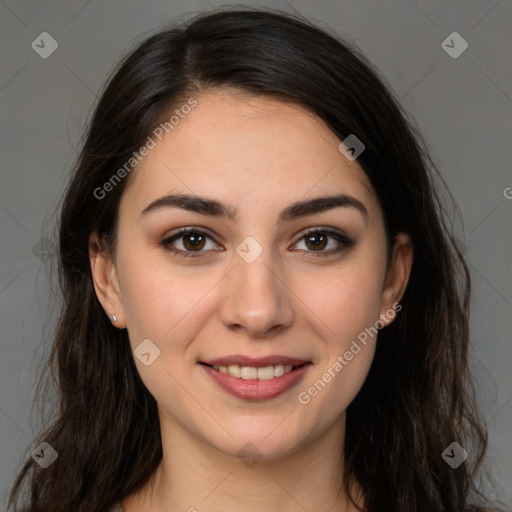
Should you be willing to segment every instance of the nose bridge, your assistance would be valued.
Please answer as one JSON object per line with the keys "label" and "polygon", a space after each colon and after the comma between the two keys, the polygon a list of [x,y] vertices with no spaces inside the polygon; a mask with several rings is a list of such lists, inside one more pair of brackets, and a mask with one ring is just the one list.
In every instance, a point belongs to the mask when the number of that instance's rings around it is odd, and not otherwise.
{"label": "nose bridge", "polygon": [[249,239],[240,244],[234,257],[234,266],[225,285],[220,313],[222,322],[229,328],[244,329],[252,336],[261,336],[277,326],[288,326],[292,323],[294,314],[290,295],[284,283],[285,276],[278,275],[283,273],[282,267],[274,258],[271,250],[259,250]]}

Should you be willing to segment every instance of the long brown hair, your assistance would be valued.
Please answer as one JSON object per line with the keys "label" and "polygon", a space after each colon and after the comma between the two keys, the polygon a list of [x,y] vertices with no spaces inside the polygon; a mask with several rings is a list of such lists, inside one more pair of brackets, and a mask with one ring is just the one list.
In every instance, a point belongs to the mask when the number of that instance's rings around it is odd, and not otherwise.
{"label": "long brown hair", "polygon": [[[484,502],[474,482],[486,447],[486,432],[478,414],[468,368],[468,325],[470,282],[468,268],[447,225],[437,187],[443,182],[416,128],[376,70],[353,45],[297,17],[269,10],[237,9],[199,16],[183,26],[164,30],[144,41],[126,57],[108,82],[98,102],[62,206],[59,233],[59,268],[63,307],[48,365],[56,378],[60,407],[55,419],[34,443],[47,442],[59,453],[56,461],[44,470],[29,457],[13,486],[9,503],[17,505],[25,485],[28,501],[21,510],[33,512],[101,512],[142,487],[158,467],[162,453],[156,402],[141,381],[135,366],[126,330],[113,329],[94,293],[88,254],[90,233],[97,231],[103,249],[110,249],[115,239],[119,200],[130,175],[125,176],[100,198],[97,192],[134,154],[172,110],[197,93],[230,86],[252,94],[267,95],[304,105],[324,121],[341,140],[354,133],[366,146],[357,161],[369,178],[383,210],[388,240],[400,231],[410,234],[416,255],[398,319],[381,330],[373,363],[363,387],[347,411],[344,480],[339,484],[347,487],[354,477],[362,485],[366,511],[462,512]],[[454,440],[469,452],[469,458],[455,470],[440,455]]]}

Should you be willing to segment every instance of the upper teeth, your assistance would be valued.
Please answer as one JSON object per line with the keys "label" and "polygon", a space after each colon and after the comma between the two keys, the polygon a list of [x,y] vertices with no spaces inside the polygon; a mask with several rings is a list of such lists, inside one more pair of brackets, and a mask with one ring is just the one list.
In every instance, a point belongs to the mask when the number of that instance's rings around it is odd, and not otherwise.
{"label": "upper teeth", "polygon": [[293,367],[292,365],[279,365],[256,368],[257,367],[250,367],[235,365],[231,365],[227,366],[213,366],[214,369],[223,373],[228,374],[236,378],[249,379],[269,380],[281,376],[285,373],[292,371]]}

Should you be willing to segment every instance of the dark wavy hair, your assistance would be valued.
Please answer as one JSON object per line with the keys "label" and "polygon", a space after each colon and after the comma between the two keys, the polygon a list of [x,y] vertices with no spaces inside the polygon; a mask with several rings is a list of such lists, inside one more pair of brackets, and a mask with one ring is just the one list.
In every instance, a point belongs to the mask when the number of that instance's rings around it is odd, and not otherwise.
{"label": "dark wavy hair", "polygon": [[[102,512],[145,485],[163,457],[156,403],[140,379],[134,363],[126,330],[113,329],[94,292],[89,259],[89,235],[98,232],[101,250],[110,250],[115,240],[119,200],[130,177],[123,178],[101,201],[93,194],[140,148],[154,129],[191,95],[228,88],[302,105],[324,121],[341,140],[353,133],[367,146],[357,161],[370,180],[383,211],[389,244],[397,232],[409,233],[414,247],[414,260],[400,315],[380,332],[373,364],[364,385],[347,410],[344,477],[339,486],[347,489],[354,477],[362,485],[365,512],[462,512],[486,504],[477,481],[488,438],[478,411],[468,368],[470,277],[466,263],[455,242],[441,197],[442,180],[417,128],[379,73],[352,43],[299,17],[272,10],[237,8],[204,14],[148,37],[120,63],[105,86],[87,130],[86,137],[64,198],[59,225],[59,274],[63,305],[46,370],[57,382],[59,410],[48,427],[39,435],[34,446],[45,440],[58,452],[58,459],[44,470],[29,457],[17,476],[8,504],[27,512]],[[440,455],[454,440],[467,449],[470,456],[459,468],[453,470]],[[18,508],[19,499],[26,494],[29,502]]]}

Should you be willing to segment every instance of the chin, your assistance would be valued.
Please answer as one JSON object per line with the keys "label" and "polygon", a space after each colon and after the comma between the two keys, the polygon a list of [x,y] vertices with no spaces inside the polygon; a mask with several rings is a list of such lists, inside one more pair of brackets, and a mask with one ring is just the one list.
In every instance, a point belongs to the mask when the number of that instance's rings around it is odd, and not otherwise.
{"label": "chin", "polygon": [[237,421],[236,427],[232,425],[225,428],[234,436],[222,435],[220,439],[208,439],[207,442],[228,456],[240,458],[243,463],[246,458],[250,461],[271,461],[291,455],[302,447],[311,436],[298,430],[296,425],[289,425],[286,419],[283,423],[285,416],[271,420],[267,419],[261,423],[253,418],[246,418],[246,421]]}

